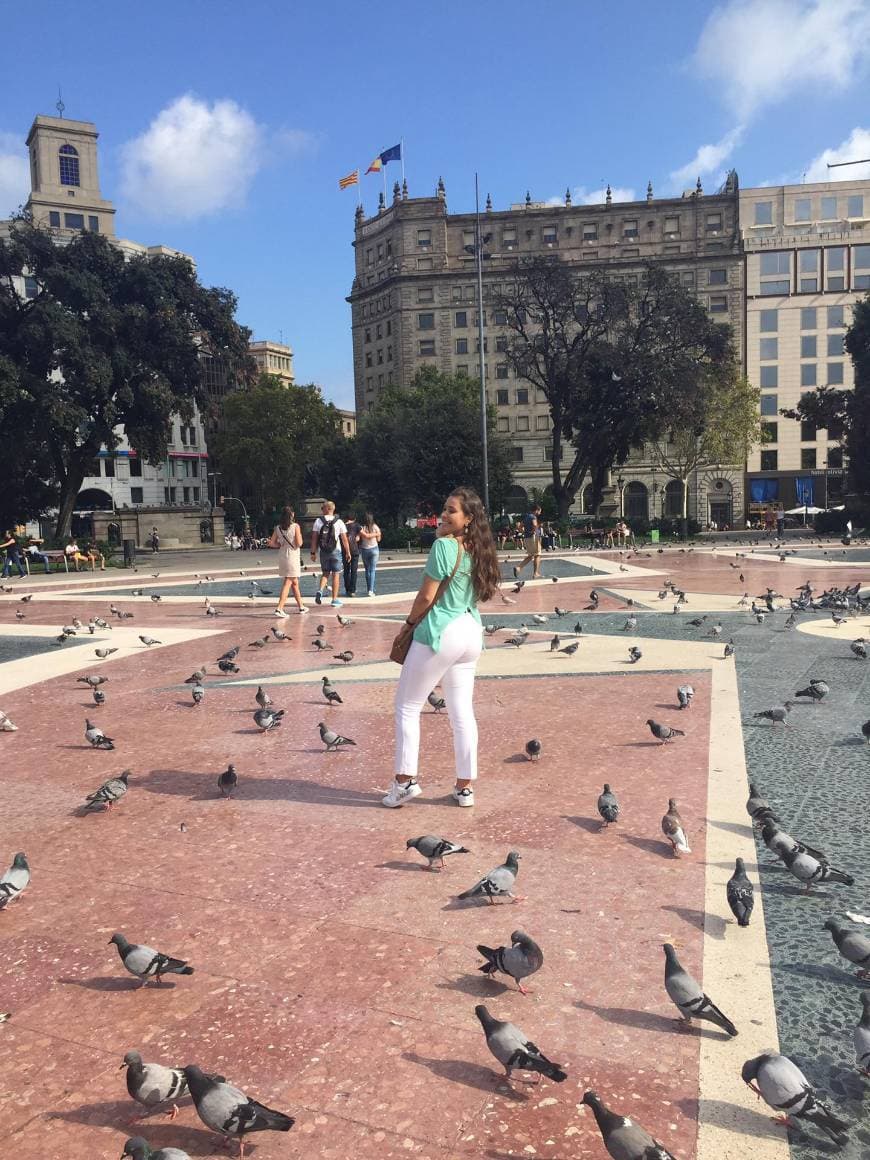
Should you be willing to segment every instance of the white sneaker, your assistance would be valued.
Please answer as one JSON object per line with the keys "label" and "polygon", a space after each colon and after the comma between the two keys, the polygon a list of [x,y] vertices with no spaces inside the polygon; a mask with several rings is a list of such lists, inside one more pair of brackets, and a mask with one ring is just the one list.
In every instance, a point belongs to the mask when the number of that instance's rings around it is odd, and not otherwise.
{"label": "white sneaker", "polygon": [[277,607],[273,612],[272,616],[279,618],[287,618],[288,614],[281,609]]}
{"label": "white sneaker", "polygon": [[303,605],[304,606],[299,607],[298,612],[300,614],[306,614],[310,611],[309,610],[307,606]]}
{"label": "white sneaker", "polygon": [[452,796],[459,806],[464,807],[473,807],[475,803],[473,789],[469,786],[459,790],[454,788]]}
{"label": "white sneaker", "polygon": [[382,800],[382,804],[388,808],[399,808],[423,792],[416,779],[401,784],[394,779],[388,793]]}

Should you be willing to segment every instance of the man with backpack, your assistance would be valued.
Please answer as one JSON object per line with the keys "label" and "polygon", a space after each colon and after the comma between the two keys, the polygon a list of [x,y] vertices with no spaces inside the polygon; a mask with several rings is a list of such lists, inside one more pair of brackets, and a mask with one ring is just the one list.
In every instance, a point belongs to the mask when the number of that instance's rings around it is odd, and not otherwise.
{"label": "man with backpack", "polygon": [[339,607],[343,604],[339,597],[339,578],[343,571],[343,561],[349,561],[351,554],[345,524],[335,514],[335,504],[331,501],[325,501],[321,507],[321,515],[313,525],[311,541],[311,560],[315,561],[319,553],[321,572],[318,591],[315,596],[315,602],[320,606],[327,584],[331,582],[332,606]]}

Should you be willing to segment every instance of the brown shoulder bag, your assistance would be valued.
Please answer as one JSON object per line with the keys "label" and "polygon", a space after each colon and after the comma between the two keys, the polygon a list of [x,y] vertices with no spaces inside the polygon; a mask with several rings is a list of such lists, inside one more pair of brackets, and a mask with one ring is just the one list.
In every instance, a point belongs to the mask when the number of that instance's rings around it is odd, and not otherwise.
{"label": "brown shoulder bag", "polygon": [[458,550],[457,558],[450,576],[441,581],[434,598],[420,618],[412,624],[405,622],[393,641],[390,653],[390,659],[398,664],[403,665],[409,651],[415,629],[436,604],[452,581],[456,573],[464,551],[462,544],[457,541]]}

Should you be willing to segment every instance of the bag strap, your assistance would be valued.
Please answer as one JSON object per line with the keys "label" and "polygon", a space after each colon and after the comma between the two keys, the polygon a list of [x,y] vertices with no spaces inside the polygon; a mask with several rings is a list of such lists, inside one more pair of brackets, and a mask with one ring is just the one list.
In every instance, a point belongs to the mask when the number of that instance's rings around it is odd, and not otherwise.
{"label": "bag strap", "polygon": [[457,558],[449,577],[442,579],[436,592],[435,596],[430,604],[421,616],[414,622],[413,627],[416,628],[428,614],[437,603],[449,586],[456,574],[464,552],[461,542],[457,541]]}
{"label": "bag strap", "polygon": [[[289,540],[284,530],[279,525],[278,530],[284,539],[287,545],[292,548],[297,546]],[[292,523],[290,527],[294,526]]]}

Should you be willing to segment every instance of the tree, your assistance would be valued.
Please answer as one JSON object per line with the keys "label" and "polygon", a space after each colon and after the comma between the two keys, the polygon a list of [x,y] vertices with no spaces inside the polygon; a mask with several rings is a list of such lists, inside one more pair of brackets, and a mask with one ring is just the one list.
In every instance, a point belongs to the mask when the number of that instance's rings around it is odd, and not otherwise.
{"label": "tree", "polygon": [[[360,420],[357,441],[360,482],[363,492],[380,517],[398,524],[403,515],[415,514],[419,510],[437,512],[452,488],[465,483],[482,490],[479,385],[464,376],[451,377],[440,373],[433,367],[421,368],[407,391],[393,386],[382,393],[375,408]],[[496,511],[512,484],[508,450],[505,441],[495,433],[495,412],[489,408],[488,462],[492,508]]]}
{"label": "tree", "polygon": [[709,374],[697,390],[683,396],[666,437],[653,444],[653,459],[669,476],[682,484],[682,536],[686,539],[688,520],[688,495],[690,478],[698,468],[715,464],[744,464],[751,449],[762,438],[759,408],[760,392],[738,373],[736,366],[725,365],[715,373]]}
{"label": "tree", "polygon": [[[249,332],[234,321],[235,297],[226,289],[203,287],[188,259],[163,255],[125,257],[119,248],[100,235],[82,232],[65,245],[56,244],[49,233],[20,217],[13,222],[8,239],[0,241],[0,356],[8,370],[0,369],[0,426],[16,421],[35,463],[48,458],[59,501],[56,536],[66,536],[76,499],[89,465],[103,446],[111,450],[119,443],[121,430],[146,462],[157,463],[165,459],[174,413],[189,422],[196,404],[206,406],[200,354],[229,357],[245,369]],[[36,296],[24,299],[17,291],[14,279],[24,273],[35,279]]]}
{"label": "tree", "polygon": [[224,424],[211,440],[212,451],[219,462],[226,491],[250,500],[254,511],[260,515],[275,512],[287,504],[298,505],[307,490],[317,491],[321,486],[319,465],[326,449],[340,440],[340,416],[333,405],[324,401],[319,388],[313,385],[286,385],[274,376],[262,374],[253,387],[228,395],[224,403]]}
{"label": "tree", "polygon": [[[594,505],[598,504],[611,467],[625,462],[632,448],[661,436],[669,425],[673,408],[683,396],[693,391],[708,372],[731,359],[729,327],[711,322],[701,304],[663,269],[649,264],[636,286],[602,269],[575,271],[557,258],[541,257],[518,262],[511,281],[498,296],[493,307],[504,315],[510,336],[506,358],[517,374],[543,392],[549,405],[552,428],[550,455],[553,494],[558,504],[560,518],[565,518],[587,474],[591,477]],[[562,465],[564,445],[572,447],[573,455]]]}

